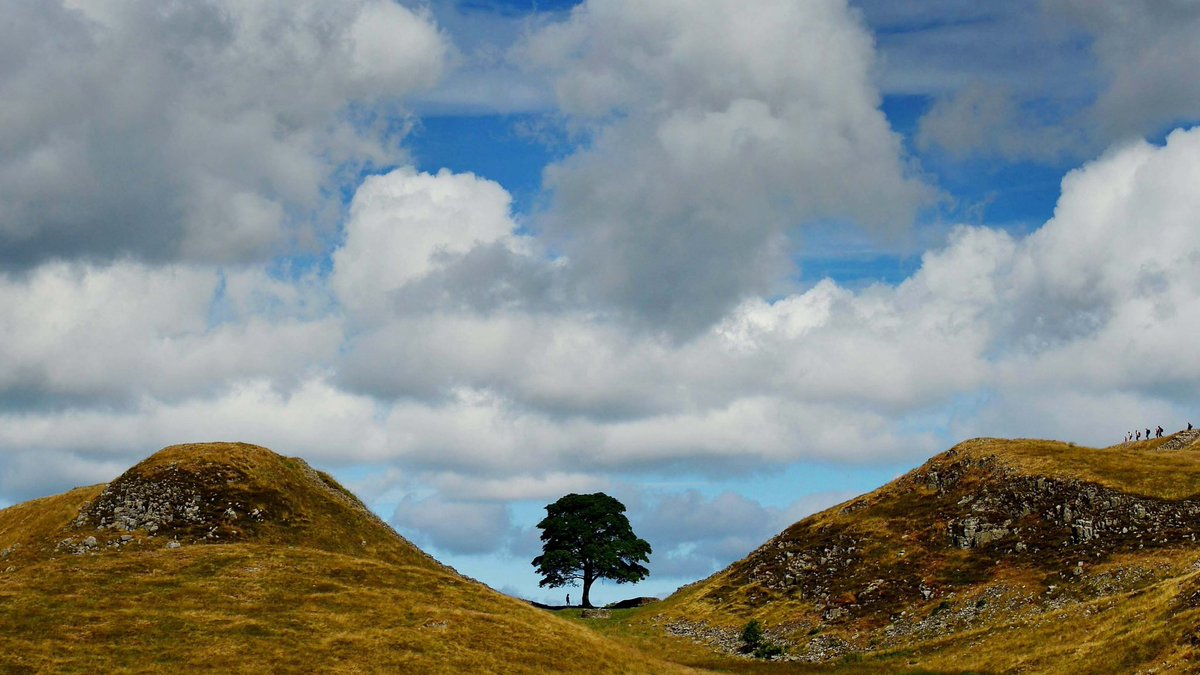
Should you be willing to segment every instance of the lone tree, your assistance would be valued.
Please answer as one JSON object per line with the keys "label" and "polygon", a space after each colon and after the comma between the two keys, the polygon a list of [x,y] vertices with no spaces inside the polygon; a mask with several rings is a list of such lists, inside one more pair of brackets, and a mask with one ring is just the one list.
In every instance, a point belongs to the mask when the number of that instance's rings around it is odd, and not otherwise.
{"label": "lone tree", "polygon": [[636,536],[624,512],[625,505],[605,493],[586,494],[568,494],[546,508],[548,515],[536,526],[542,530],[543,554],[531,561],[541,576],[540,586],[559,587],[581,580],[583,585],[582,606],[590,609],[589,591],[594,581],[603,578],[622,583],[640,581],[648,576],[649,570],[638,562],[648,562],[651,545]]}

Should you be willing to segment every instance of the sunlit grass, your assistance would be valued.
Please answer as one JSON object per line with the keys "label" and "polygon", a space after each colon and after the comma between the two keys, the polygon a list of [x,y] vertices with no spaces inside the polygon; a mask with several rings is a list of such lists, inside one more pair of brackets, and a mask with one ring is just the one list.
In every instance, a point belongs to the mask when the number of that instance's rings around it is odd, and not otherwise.
{"label": "sunlit grass", "polygon": [[[269,516],[240,541],[165,547],[171,532],[154,537],[139,531],[132,543],[74,556],[55,547],[63,537],[108,536],[109,532],[71,524],[104,487],[94,486],[0,511],[0,550],[11,549],[0,563],[0,672],[81,672],[208,671],[213,672],[668,673],[688,670],[494,591],[439,564],[394,533],[328,476],[316,474],[301,462],[252,446],[225,444],[173,447],[136,466],[130,475],[153,476],[168,467],[192,472],[198,484],[218,474],[225,477],[201,487],[264,508]],[[238,474],[236,482],[214,467],[233,467]]]}

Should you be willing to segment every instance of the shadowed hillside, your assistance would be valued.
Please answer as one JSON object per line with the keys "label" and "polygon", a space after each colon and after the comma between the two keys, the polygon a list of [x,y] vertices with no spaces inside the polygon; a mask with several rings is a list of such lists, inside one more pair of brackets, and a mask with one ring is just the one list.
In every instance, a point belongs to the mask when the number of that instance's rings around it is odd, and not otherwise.
{"label": "shadowed hillside", "polygon": [[440,564],[395,533],[334,480],[298,459],[284,458],[264,448],[243,444],[216,443],[172,446],[143,461],[106,486],[84,488],[0,510],[0,672],[198,669],[245,672],[377,671],[390,672],[674,672],[680,669],[493,591]]}
{"label": "shadowed hillside", "polygon": [[1168,438],[1097,450],[1049,441],[980,439],[964,442],[883,488],[798,522],[737,563],[644,612],[641,618],[667,633],[684,636],[727,651],[737,648],[740,629],[752,617],[766,625],[769,638],[787,646],[792,659],[814,663],[858,663],[862,668],[1054,672],[1125,672],[1154,667],[1166,672],[1200,669],[1200,570],[1200,450],[1196,434],[1183,432]]}

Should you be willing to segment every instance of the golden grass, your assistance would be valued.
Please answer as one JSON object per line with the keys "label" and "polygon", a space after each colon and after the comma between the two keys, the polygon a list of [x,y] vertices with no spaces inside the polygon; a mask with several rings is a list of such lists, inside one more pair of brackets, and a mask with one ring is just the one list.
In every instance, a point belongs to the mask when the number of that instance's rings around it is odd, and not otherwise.
{"label": "golden grass", "polygon": [[0,560],[0,569],[25,561],[42,553],[56,544],[65,525],[75,518],[80,508],[98,495],[105,486],[98,485],[75,489],[63,494],[34,500],[0,510],[0,552],[7,549],[11,551],[8,556]]}
{"label": "golden grass", "polygon": [[110,531],[72,525],[78,514],[90,506],[105,486],[85,488],[0,511],[0,551],[20,543],[0,564],[0,672],[148,672],[201,670],[218,672],[607,673],[671,673],[691,670],[606,638],[580,626],[496,592],[441,565],[396,534],[330,477],[258,446],[225,443],[173,446],[143,461],[116,481],[171,479],[214,498],[264,509],[268,517],[244,527],[243,540],[220,543],[191,543],[169,550],[170,526],[154,537],[138,531],[130,544],[75,556],[55,548],[63,537],[110,536]]}
{"label": "golden grass", "polygon": [[[1159,672],[1199,671],[1200,571],[1197,552],[1185,549],[1130,551],[1088,568],[1086,575],[1067,584],[1063,606],[1051,609],[1039,601],[935,639],[888,644],[878,650],[822,664],[763,662],[717,652],[666,632],[665,623],[680,618],[739,630],[750,617],[772,626],[800,626],[814,614],[813,602],[797,595],[751,605],[748,595],[762,590],[739,584],[728,569],[663,601],[634,610],[615,610],[609,619],[580,619],[577,610],[556,613],[536,609],[459,576],[398,536],[327,475],[259,447],[224,443],[171,447],[133,468],[130,475],[152,480],[166,470],[195,476],[200,487],[264,509],[271,516],[239,542],[186,545],[169,551],[165,541],[138,534],[138,545],[74,557],[54,549],[63,536],[85,536],[89,530],[70,526],[80,509],[89,504],[105,486],[84,488],[0,511],[0,550],[21,544],[0,563],[0,672],[145,672],[171,670],[232,672],[738,673],[1119,672],[1157,668]],[[1130,447],[1093,449],[1044,440],[972,440],[957,447],[955,457],[997,458],[1011,472],[1095,483],[1136,495],[1175,500],[1200,495],[1200,452],[1162,452],[1153,449],[1164,439]],[[852,501],[879,506],[845,511],[843,504],[812,517],[804,527],[854,523],[857,537],[881,541],[888,545],[865,555],[890,555],[894,547],[906,547],[911,555],[933,555],[899,530],[892,510],[926,509],[917,490],[891,505],[888,486]],[[1006,586],[1012,593],[1041,594],[1046,583],[1036,570],[998,566],[988,582],[962,590],[953,603],[969,603],[987,587]],[[1121,591],[1089,597],[1081,591],[1088,579],[1120,570],[1149,569],[1144,578]],[[926,563],[959,566],[967,551],[943,552]],[[929,616],[939,599],[909,608],[912,617]],[[821,627],[834,636],[838,626]]]}
{"label": "golden grass", "polygon": [[120,672],[175,669],[238,672],[521,672],[684,672],[679,668],[502,595],[448,571],[392,564],[312,549],[250,544],[227,544],[129,553],[113,552],[43,561],[19,574],[0,576],[0,670]]}
{"label": "golden grass", "polygon": [[[990,589],[1029,600],[931,640],[928,634],[888,642],[873,652],[872,623],[823,624],[816,599],[786,590],[772,590],[746,580],[747,571],[736,564],[624,620],[650,633],[633,642],[654,643],[654,614],[661,624],[678,619],[736,630],[752,617],[787,632],[793,644],[806,644],[810,630],[849,640],[867,652],[819,668],[794,665],[761,665],[786,671],[907,672],[910,668],[952,673],[965,668],[980,672],[1119,673],[1155,667],[1161,672],[1200,672],[1196,645],[1200,645],[1200,609],[1181,605],[1181,596],[1195,594],[1200,606],[1197,550],[1188,548],[1136,550],[1115,554],[1065,583],[1057,577],[1061,568],[1012,565],[983,553],[929,545],[945,527],[944,506],[923,483],[889,485],[805,519],[782,535],[819,550],[825,537],[848,527],[860,545],[859,555],[870,562],[906,550],[906,557],[933,586],[954,588],[955,593],[907,605],[875,620],[910,621],[927,618],[944,602],[961,609]],[[992,460],[998,490],[1008,474],[1092,483],[1132,495],[1172,501],[1200,497],[1200,453],[1195,446],[1179,451],[1157,450],[1171,437],[1099,450],[1056,441],[975,439],[934,458],[918,472],[967,459]],[[1141,569],[1157,570],[1152,578],[1131,582],[1127,591],[1084,591],[1089,579],[1104,574]],[[1055,592],[1068,594],[1059,610],[1043,594],[1049,582],[1063,587]],[[867,581],[856,578],[850,587],[833,592],[861,590]],[[680,662],[713,664],[674,656]],[[901,609],[907,610],[906,619],[897,618]]]}
{"label": "golden grass", "polygon": [[1009,466],[1027,475],[1079,480],[1122,491],[1132,495],[1174,500],[1200,497],[1200,451],[1193,449],[1178,451],[1160,451],[1156,449],[1169,440],[1169,436],[1164,438],[1101,449],[1054,441],[1023,439],[1014,440],[980,439],[964,442],[954,449],[962,455],[979,457],[996,456]]}

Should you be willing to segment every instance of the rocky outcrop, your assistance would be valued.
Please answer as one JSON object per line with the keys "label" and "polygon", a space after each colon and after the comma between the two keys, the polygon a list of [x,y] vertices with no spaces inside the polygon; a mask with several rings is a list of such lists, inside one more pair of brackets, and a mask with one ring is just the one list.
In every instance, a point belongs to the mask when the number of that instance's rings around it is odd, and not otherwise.
{"label": "rocky outcrop", "polygon": [[76,527],[92,527],[96,530],[117,533],[140,532],[147,536],[168,533],[203,539],[233,539],[249,525],[264,521],[264,510],[238,500],[232,491],[216,489],[212,486],[227,486],[236,484],[243,478],[230,468],[216,468],[202,477],[172,466],[150,477],[126,473],[109,485],[74,521]]}
{"label": "rocky outcrop", "polygon": [[1195,444],[1200,437],[1200,429],[1192,429],[1178,432],[1161,445],[1156,448],[1161,451],[1173,451],[1186,449]]}
{"label": "rocky outcrop", "polygon": [[[960,456],[953,451],[896,482],[884,496],[866,496],[841,509],[842,518],[798,523],[774,538],[732,568],[731,584],[749,610],[783,599],[812,606],[815,625],[848,626],[877,622],[924,603],[937,602],[992,579],[1001,565],[1020,567],[1073,580],[1085,571],[1080,561],[1099,563],[1115,553],[1192,543],[1200,533],[1200,500],[1175,501],[1138,497],[1087,482],[1025,475],[1012,470],[997,457]],[[875,524],[866,530],[854,523],[861,516]],[[709,596],[718,604],[723,602],[722,593]]]}

